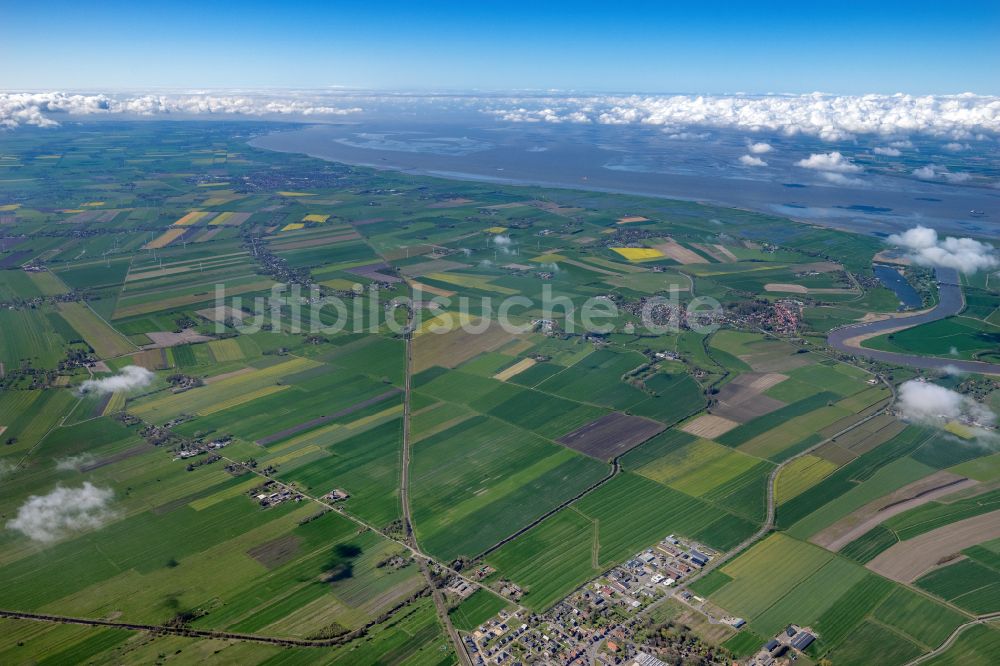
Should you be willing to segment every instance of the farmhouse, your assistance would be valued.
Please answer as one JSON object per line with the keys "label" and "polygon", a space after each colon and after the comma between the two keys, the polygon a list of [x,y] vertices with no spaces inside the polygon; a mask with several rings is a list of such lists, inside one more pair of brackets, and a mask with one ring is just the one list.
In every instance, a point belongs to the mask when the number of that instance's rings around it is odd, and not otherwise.
{"label": "farmhouse", "polygon": [[349,498],[350,496],[348,492],[342,489],[337,488],[328,493],[323,495],[321,499],[331,502],[336,502],[345,500]]}
{"label": "farmhouse", "polygon": [[800,652],[804,650],[815,641],[816,637],[809,628],[801,628],[795,625],[788,625],[784,630],[764,644],[760,651],[751,659],[747,662],[747,666],[768,666],[773,663],[775,659],[786,655],[790,648]]}

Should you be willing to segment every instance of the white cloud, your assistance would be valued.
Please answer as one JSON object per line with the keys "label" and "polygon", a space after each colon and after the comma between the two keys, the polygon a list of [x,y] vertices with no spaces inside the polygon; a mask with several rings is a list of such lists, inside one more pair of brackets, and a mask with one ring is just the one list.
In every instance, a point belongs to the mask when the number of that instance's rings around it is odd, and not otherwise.
{"label": "white cloud", "polygon": [[845,157],[838,151],[834,151],[827,153],[815,153],[806,158],[796,162],[796,166],[811,169],[830,172],[843,173],[857,173],[862,171],[862,167],[852,163],[849,159]]}
{"label": "white cloud", "polygon": [[17,469],[18,466],[3,459],[0,459],[0,480],[4,479],[11,474]]}
{"label": "white cloud", "polygon": [[949,142],[943,146],[944,149],[951,152],[958,152],[971,149],[970,145],[966,143],[965,144],[957,142]]}
{"label": "white cloud", "polygon": [[50,542],[57,540],[71,533],[99,528],[114,517],[114,513],[109,506],[114,495],[111,489],[98,487],[86,481],[80,488],[71,488],[58,486],[48,494],[30,496],[18,510],[16,517],[7,523],[7,527],[20,532],[35,541]]}
{"label": "white cloud", "polygon": [[889,243],[906,249],[911,260],[920,265],[952,268],[968,274],[997,267],[1000,262],[995,246],[969,238],[946,237],[942,240],[933,228],[918,226],[899,234],[892,234],[887,239]]}
{"label": "white cloud", "polygon": [[37,93],[0,93],[0,127],[12,128],[21,125],[34,125],[42,127],[57,126],[59,119],[65,116],[111,115],[154,116],[158,115],[199,116],[205,115],[274,116],[340,116],[360,112],[358,106],[331,106],[331,103],[353,102],[349,98],[307,96],[301,97],[292,92],[285,96],[258,94],[174,94],[119,96],[104,94],[73,94],[57,92]]}
{"label": "white cloud", "polygon": [[873,150],[874,154],[892,157],[897,157],[902,154],[900,150],[896,148],[890,146],[888,147],[875,147]]}
{"label": "white cloud", "polygon": [[153,372],[140,366],[130,365],[122,368],[119,374],[100,379],[84,381],[79,388],[79,393],[95,393],[100,395],[122,391],[127,391],[148,386],[153,380],[155,376]]}
{"label": "white cloud", "polygon": [[971,174],[960,172],[948,172],[946,171],[941,173],[942,177],[949,183],[958,184],[966,182],[972,178]]}
{"label": "white cloud", "polygon": [[[837,96],[816,93],[804,95],[743,95],[601,96],[492,99],[486,112],[512,122],[563,122],[574,112],[588,122],[619,125],[658,125],[673,128],[696,126],[736,129],[756,132],[771,131],[789,135],[806,134],[828,140],[844,140],[856,135],[878,135],[895,138],[903,135],[923,133],[955,140],[973,138],[978,134],[1000,132],[1000,97],[968,94],[915,96],[899,94],[883,95]],[[911,147],[901,139],[890,144],[895,148]]]}
{"label": "white cloud", "polygon": [[901,234],[893,234],[888,237],[888,241],[893,244],[912,250],[920,250],[936,246],[938,239],[938,235],[935,229],[921,226],[917,226],[907,230]]}
{"label": "white cloud", "polygon": [[[951,421],[959,421],[970,426],[993,426],[996,422],[996,417],[990,409],[967,396],[929,382],[910,380],[900,385],[896,405],[901,415],[905,420],[922,424],[940,427]],[[980,430],[979,435],[986,435],[988,431]]]}
{"label": "white cloud", "polygon": [[739,160],[740,163],[745,166],[758,167],[767,166],[767,162],[761,158],[751,155],[747,154],[740,157]]}
{"label": "white cloud", "polygon": [[934,164],[929,164],[912,170],[913,175],[920,179],[927,180],[942,179],[949,183],[956,184],[964,183],[972,178],[971,174],[960,172],[952,172],[943,167],[940,167]]}
{"label": "white cloud", "polygon": [[85,453],[68,457],[56,460],[56,469],[60,471],[80,471],[81,468],[94,462],[96,459],[91,453]]}
{"label": "white cloud", "polygon": [[695,141],[702,141],[708,138],[710,134],[706,132],[671,132],[667,134],[667,138],[674,140]]}
{"label": "white cloud", "polygon": [[769,132],[788,135],[803,134],[829,140],[843,140],[859,135],[880,135],[892,140],[891,147],[909,147],[903,137],[915,134],[938,136],[954,142],[969,141],[1000,132],[1000,97],[968,94],[913,96],[904,94],[840,96],[817,93],[802,95],[572,95],[552,93],[513,95],[476,95],[392,94],[347,90],[285,91],[194,91],[151,94],[81,94],[58,92],[0,93],[0,127],[14,127],[25,124],[49,126],[68,116],[125,114],[140,116],[290,116],[314,118],[335,117],[359,112],[364,108],[400,106],[410,112],[423,103],[427,108],[478,109],[508,122],[634,125],[662,126],[671,136],[698,135],[686,129],[723,128],[751,132]]}
{"label": "white cloud", "polygon": [[773,148],[769,143],[763,142],[758,142],[754,143],[749,143],[748,148],[749,152],[753,154],[764,154],[770,152]]}
{"label": "white cloud", "polygon": [[845,175],[841,173],[824,171],[818,175],[824,180],[832,184],[843,186],[852,186],[857,187],[864,186],[865,182],[859,178]]}

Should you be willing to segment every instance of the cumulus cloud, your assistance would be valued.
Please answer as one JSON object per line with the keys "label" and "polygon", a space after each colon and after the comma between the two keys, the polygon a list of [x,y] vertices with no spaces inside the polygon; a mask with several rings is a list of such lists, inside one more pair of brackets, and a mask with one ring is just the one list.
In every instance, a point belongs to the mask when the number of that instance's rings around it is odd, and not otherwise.
{"label": "cumulus cloud", "polygon": [[140,366],[130,365],[122,368],[118,374],[100,379],[84,381],[79,388],[80,394],[94,393],[100,395],[122,391],[127,391],[148,386],[153,380],[155,376],[153,372]]}
{"label": "cumulus cloud", "polygon": [[958,172],[943,172],[941,175],[947,182],[955,184],[964,183],[972,178],[971,174]]}
{"label": "cumulus cloud", "polygon": [[913,175],[924,180],[929,180],[942,179],[948,183],[957,184],[964,183],[972,178],[971,174],[959,172],[952,172],[945,168],[933,164],[929,164],[912,170]]}
{"label": "cumulus cloud", "polygon": [[827,153],[815,153],[806,158],[797,161],[795,166],[822,171],[840,173],[857,173],[862,171],[861,167],[851,162],[849,158],[844,157],[839,151],[835,151]]}
{"label": "cumulus cloud", "polygon": [[125,96],[102,94],[73,94],[60,92],[22,93],[0,93],[0,127],[13,128],[22,125],[49,127],[59,125],[59,119],[69,116],[118,115],[145,116],[173,115],[182,116],[222,115],[229,116],[340,116],[360,112],[357,106],[330,105],[337,102],[351,102],[349,99],[295,95],[279,96],[260,94],[148,94]]}
{"label": "cumulus cloud", "polygon": [[819,175],[822,179],[834,185],[860,187],[865,185],[865,182],[859,178],[845,175],[842,173],[823,171]]}
{"label": "cumulus cloud", "polygon": [[751,154],[764,154],[769,152],[772,150],[772,146],[768,143],[764,142],[758,142],[754,143],[748,143],[748,149]]}
{"label": "cumulus cloud", "polygon": [[717,128],[791,135],[802,134],[832,141],[846,140],[858,135],[878,135],[896,141],[913,134],[927,134],[958,142],[1000,132],[1000,97],[969,94],[914,96],[901,94],[844,96],[817,93],[802,95],[581,95],[550,93],[511,95],[479,95],[391,94],[344,90],[286,91],[200,91],[148,94],[83,94],[59,92],[0,93],[0,126],[13,127],[25,124],[49,126],[68,116],[125,114],[140,116],[172,115],[177,117],[210,115],[332,117],[361,112],[362,108],[399,105],[410,111],[422,102],[430,108],[477,109],[507,122],[558,123],[661,126],[672,137],[696,137],[706,129]]}
{"label": "cumulus cloud", "polygon": [[0,458],[0,480],[4,479],[15,471],[17,466],[14,464]]}
{"label": "cumulus cloud", "polygon": [[[896,404],[902,418],[911,422],[940,427],[951,421],[958,421],[973,427],[993,427],[996,422],[996,415],[985,406],[967,396],[932,383],[913,380],[900,384]],[[982,430],[978,434],[985,435],[988,431]]]}
{"label": "cumulus cloud", "polygon": [[667,134],[667,138],[674,140],[695,141],[701,141],[706,139],[711,135],[706,132],[672,132]]}
{"label": "cumulus cloud", "polygon": [[832,141],[848,139],[856,135],[878,135],[895,138],[916,133],[959,139],[971,138],[978,134],[1000,132],[1000,97],[969,94],[916,96],[899,94],[885,95],[838,96],[815,93],[804,95],[744,95],[600,96],[497,99],[485,110],[501,119],[516,122],[588,122],[618,125],[655,125],[673,129],[695,126],[809,135]]}
{"label": "cumulus cloud", "polygon": [[47,495],[31,495],[18,510],[16,517],[7,523],[7,528],[18,531],[33,540],[45,543],[54,541],[75,532],[97,529],[113,518],[114,514],[110,506],[113,496],[112,489],[96,487],[88,481],[78,488],[58,486]]}
{"label": "cumulus cloud", "polygon": [[767,162],[760,158],[753,155],[745,154],[738,159],[740,163],[745,166],[758,167],[767,166]]}
{"label": "cumulus cloud", "polygon": [[874,153],[878,155],[893,157],[898,157],[902,154],[900,149],[889,146],[887,147],[875,147],[873,150]]}
{"label": "cumulus cloud", "polygon": [[80,471],[83,467],[91,464],[97,460],[91,453],[84,453],[82,454],[68,457],[56,460],[56,469],[60,471]]}
{"label": "cumulus cloud", "polygon": [[953,152],[958,152],[971,149],[970,145],[966,143],[954,142],[949,142],[944,145],[943,148],[948,151]]}
{"label": "cumulus cloud", "polygon": [[934,229],[918,225],[900,234],[893,234],[888,237],[888,242],[905,249],[910,259],[920,265],[952,268],[968,274],[975,273],[979,271],[992,269],[1000,265],[1000,259],[994,246],[969,238],[946,237],[942,240]]}

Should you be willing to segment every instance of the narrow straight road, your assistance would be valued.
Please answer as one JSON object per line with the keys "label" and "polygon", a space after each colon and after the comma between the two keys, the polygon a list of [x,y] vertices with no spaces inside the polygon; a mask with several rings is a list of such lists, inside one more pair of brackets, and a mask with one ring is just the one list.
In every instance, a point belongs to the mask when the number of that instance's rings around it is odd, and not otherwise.
{"label": "narrow straight road", "polygon": [[[232,640],[286,646],[313,647],[330,647],[346,643],[350,639],[345,636],[327,639],[304,639],[268,636],[264,635],[211,630],[201,630],[180,626],[156,625],[140,624],[97,619],[6,610],[0,610],[0,618],[16,619],[49,623],[114,628],[151,633],[157,635],[171,635],[201,639]],[[351,632],[355,635],[359,632]]]}
{"label": "narrow straight road", "polygon": [[[412,379],[414,318],[415,313],[411,310],[408,316],[407,326],[404,331],[405,347],[405,360],[402,439],[400,491],[404,530],[406,543],[415,551],[419,549],[412,521],[409,496],[409,469],[411,457],[411,439],[410,434]],[[472,666],[472,661],[465,649],[464,643],[451,622],[444,596],[438,588],[431,573],[427,560],[419,557],[420,568],[430,588],[439,619],[450,639],[460,662],[465,666]]]}
{"label": "narrow straight road", "polygon": [[411,314],[404,333],[405,343],[405,358],[403,408],[402,439],[401,468],[400,493],[405,540],[412,548],[417,548],[416,539],[413,531],[409,498],[410,433],[411,409],[411,396],[413,319]]}

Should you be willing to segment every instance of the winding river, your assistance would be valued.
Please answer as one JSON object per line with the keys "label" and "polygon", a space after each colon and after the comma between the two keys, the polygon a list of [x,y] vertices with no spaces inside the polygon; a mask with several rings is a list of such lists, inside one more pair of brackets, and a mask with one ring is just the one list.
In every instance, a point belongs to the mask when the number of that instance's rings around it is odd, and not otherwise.
{"label": "winding river", "polygon": [[932,309],[915,314],[894,316],[884,320],[850,325],[831,331],[828,336],[828,343],[839,351],[892,364],[917,368],[985,374],[1000,375],[1000,364],[995,363],[923,356],[870,349],[860,346],[864,340],[875,336],[898,331],[953,316],[961,312],[965,305],[958,274],[955,269],[937,268],[936,273],[939,289],[939,303]]}

